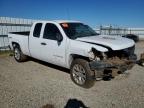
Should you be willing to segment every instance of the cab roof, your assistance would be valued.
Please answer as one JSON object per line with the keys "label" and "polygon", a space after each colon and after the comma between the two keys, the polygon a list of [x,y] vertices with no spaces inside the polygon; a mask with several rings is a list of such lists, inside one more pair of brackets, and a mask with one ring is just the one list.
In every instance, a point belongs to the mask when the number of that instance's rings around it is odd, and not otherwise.
{"label": "cab roof", "polygon": [[54,22],[61,23],[68,23],[77,22],[77,23],[81,21],[68,20],[53,20]]}
{"label": "cab roof", "polygon": [[34,22],[36,23],[40,22],[43,23],[51,22],[62,23],[80,23],[80,21],[68,20],[38,20]]}

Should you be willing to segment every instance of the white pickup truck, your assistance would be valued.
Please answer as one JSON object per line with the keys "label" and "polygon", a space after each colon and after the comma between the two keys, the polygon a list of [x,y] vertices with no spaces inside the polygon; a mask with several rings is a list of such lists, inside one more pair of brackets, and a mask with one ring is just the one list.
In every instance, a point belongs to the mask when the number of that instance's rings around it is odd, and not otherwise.
{"label": "white pickup truck", "polygon": [[78,21],[38,21],[33,24],[30,32],[17,32],[9,33],[8,37],[9,37],[10,46],[14,51],[14,57],[18,62],[22,62],[26,60],[28,56],[44,61],[63,67],[70,69],[70,75],[73,82],[80,86],[85,88],[89,88],[93,86],[95,82],[95,79],[109,78],[113,78],[117,75],[123,73],[127,70],[132,68],[137,61],[137,57],[134,53],[135,45],[134,41],[126,38],[116,36],[112,36],[100,35],[98,34],[88,26]]}

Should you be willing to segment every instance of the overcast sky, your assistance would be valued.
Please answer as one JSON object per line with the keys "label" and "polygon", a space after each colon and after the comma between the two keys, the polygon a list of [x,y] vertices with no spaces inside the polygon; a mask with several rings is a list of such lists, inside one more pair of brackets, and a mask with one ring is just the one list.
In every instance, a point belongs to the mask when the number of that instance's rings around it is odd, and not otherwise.
{"label": "overcast sky", "polygon": [[110,25],[108,24],[116,25],[124,27],[144,27],[144,0],[0,0],[0,16],[15,17],[21,18],[40,19],[45,19],[49,20],[62,19],[79,20],[88,24],[93,27],[103,25]]}

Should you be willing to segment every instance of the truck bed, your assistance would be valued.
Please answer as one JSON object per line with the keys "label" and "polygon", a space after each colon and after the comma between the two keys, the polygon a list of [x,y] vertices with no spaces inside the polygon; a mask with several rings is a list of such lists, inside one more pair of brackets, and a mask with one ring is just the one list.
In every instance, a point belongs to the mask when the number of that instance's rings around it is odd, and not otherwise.
{"label": "truck bed", "polygon": [[28,45],[29,39],[29,34],[28,36],[29,32],[12,32],[8,34],[10,46],[12,50],[13,48],[12,43],[17,43],[20,45],[18,46],[22,46],[21,47],[22,52],[26,55],[29,55],[29,43]]}

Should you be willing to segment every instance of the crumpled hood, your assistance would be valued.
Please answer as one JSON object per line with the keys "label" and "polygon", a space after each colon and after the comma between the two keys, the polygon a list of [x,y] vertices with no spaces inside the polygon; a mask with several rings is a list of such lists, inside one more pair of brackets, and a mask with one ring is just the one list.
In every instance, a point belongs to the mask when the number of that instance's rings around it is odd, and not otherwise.
{"label": "crumpled hood", "polygon": [[104,35],[97,35],[99,36],[95,36],[85,37],[75,39],[78,41],[86,42],[99,45],[101,46],[105,46],[111,48],[113,50],[119,50],[127,48],[133,46],[135,43],[133,40],[118,36],[114,36]]}

